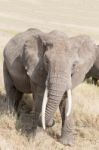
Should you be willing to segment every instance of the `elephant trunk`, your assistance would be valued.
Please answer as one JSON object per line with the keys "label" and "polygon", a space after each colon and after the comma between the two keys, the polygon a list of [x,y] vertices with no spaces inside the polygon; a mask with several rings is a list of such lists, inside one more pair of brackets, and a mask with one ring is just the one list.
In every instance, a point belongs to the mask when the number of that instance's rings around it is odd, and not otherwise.
{"label": "elephant trunk", "polygon": [[[48,88],[48,92],[47,90],[44,95],[44,99],[42,107],[42,122],[44,130],[45,128],[45,124],[48,124],[51,118],[53,118],[53,116],[57,109],[60,103],[65,92],[65,91],[69,91],[68,90],[70,91],[67,94],[70,99],[69,103],[68,101],[68,106],[70,105],[71,105],[71,101],[70,90],[68,89],[70,89],[70,84],[67,82],[70,82],[69,78],[68,77],[68,81],[66,79],[62,78],[51,78],[50,81]],[[71,107],[72,106],[68,107],[67,115],[68,116],[70,112],[71,108]],[[48,95],[48,99],[47,97]],[[66,86],[67,85],[69,86]]]}

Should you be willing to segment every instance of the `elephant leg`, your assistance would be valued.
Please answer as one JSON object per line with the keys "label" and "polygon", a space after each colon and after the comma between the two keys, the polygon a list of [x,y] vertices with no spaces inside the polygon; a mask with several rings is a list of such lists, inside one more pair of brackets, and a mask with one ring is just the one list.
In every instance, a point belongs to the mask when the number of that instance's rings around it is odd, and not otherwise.
{"label": "elephant leg", "polygon": [[4,77],[4,81],[6,93],[7,97],[6,98],[8,106],[8,110],[9,112],[14,114],[16,111],[17,113],[17,111],[19,104],[19,103],[22,98],[23,93],[22,93],[16,89],[11,78],[9,73],[6,67],[6,66],[5,62],[3,67]]}
{"label": "elephant leg", "polygon": [[14,87],[10,89],[10,88],[9,86],[9,91],[5,91],[7,92],[7,96],[8,108],[9,112],[14,114],[17,113],[18,115],[18,107],[23,95],[24,94],[20,92],[16,89]]}
{"label": "elephant leg", "polygon": [[67,117],[66,115],[67,109],[66,111],[67,108],[66,107],[67,95],[65,95],[61,102],[59,107],[61,115],[62,121],[62,123],[61,136],[59,140],[59,141],[65,145],[73,146],[72,145],[74,144],[74,139],[73,132],[72,129],[73,131],[72,127],[73,123],[72,121],[72,117],[70,116]]}
{"label": "elephant leg", "polygon": [[31,90],[33,99],[32,104],[32,108],[30,112],[26,112],[21,115],[21,120],[23,121],[21,121],[23,125],[23,131],[24,131],[29,134],[33,133],[32,134],[35,138],[36,133],[37,125],[38,127],[38,122],[41,111],[42,102],[44,93],[44,88],[39,86],[33,82],[31,80]]}
{"label": "elephant leg", "polygon": [[45,88],[46,87],[41,87],[36,84],[33,84],[32,88],[33,90],[33,105],[32,112],[36,113],[35,114],[34,123],[35,121],[37,126],[38,124],[40,127],[41,123],[41,114],[40,116],[41,112],[42,104]]}
{"label": "elephant leg", "polygon": [[97,79],[93,77],[92,78],[93,84],[96,85],[97,85]]}

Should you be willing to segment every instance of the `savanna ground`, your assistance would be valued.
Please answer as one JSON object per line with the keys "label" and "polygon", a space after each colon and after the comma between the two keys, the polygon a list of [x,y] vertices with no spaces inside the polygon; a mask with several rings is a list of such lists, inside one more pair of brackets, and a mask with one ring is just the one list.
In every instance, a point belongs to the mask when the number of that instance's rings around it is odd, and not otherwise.
{"label": "savanna ground", "polygon": [[[99,87],[92,85],[84,83],[82,84],[73,91],[73,104],[74,102],[73,110],[74,120],[75,126],[74,124],[75,138],[75,146],[71,148],[70,147],[66,147],[58,142],[57,141],[57,137],[60,133],[61,123],[59,112],[57,112],[55,116],[56,120],[56,123],[54,127],[49,129],[45,132],[40,128],[37,129],[37,134],[34,140],[31,136],[30,140],[24,135],[22,135],[20,131],[21,130],[17,131],[18,127],[18,122],[15,117],[7,115],[6,110],[7,106],[5,100],[5,93],[3,81],[2,68],[3,58],[2,53],[5,45],[11,37],[12,37],[17,33],[31,27],[38,28],[44,31],[50,31],[53,29],[58,29],[65,32],[69,36],[80,34],[89,34],[98,44],[99,38],[99,0],[74,0],[76,1],[70,0],[0,0],[0,150],[47,150],[45,149],[54,150],[99,150]],[[30,99],[29,97],[25,99],[24,97],[25,101]]]}

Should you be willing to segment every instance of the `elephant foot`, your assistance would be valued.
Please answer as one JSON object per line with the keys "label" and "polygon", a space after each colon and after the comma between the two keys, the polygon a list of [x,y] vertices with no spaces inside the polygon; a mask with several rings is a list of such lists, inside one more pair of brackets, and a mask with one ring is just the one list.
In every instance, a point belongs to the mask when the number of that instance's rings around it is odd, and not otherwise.
{"label": "elephant foot", "polygon": [[59,142],[63,144],[64,145],[69,146],[73,146],[74,144],[74,136],[70,134],[66,134],[68,135],[62,136],[59,138]]}
{"label": "elephant foot", "polygon": [[[49,121],[50,122],[46,124],[46,127],[53,127],[55,124],[55,120],[52,119]],[[41,116],[38,122],[38,126],[41,127],[42,127]]]}
{"label": "elephant foot", "polygon": [[37,120],[35,112],[34,114],[23,113],[22,115],[21,113],[18,119],[19,119],[19,128],[21,129],[22,133],[28,135],[26,136],[30,135],[34,136],[35,138],[37,126]]}
{"label": "elephant foot", "polygon": [[35,138],[36,134],[36,129],[38,128],[27,128],[23,131],[23,135],[24,133],[28,138],[29,139],[31,137]]}

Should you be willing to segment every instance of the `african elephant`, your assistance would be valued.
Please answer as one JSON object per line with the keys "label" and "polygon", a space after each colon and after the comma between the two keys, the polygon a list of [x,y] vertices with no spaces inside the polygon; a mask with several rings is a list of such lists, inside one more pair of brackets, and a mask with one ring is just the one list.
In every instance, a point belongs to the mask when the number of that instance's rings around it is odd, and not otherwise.
{"label": "african elephant", "polygon": [[95,62],[93,66],[89,71],[86,76],[86,78],[92,77],[93,82],[96,86],[98,79],[99,81],[99,45],[96,45],[96,58]]}
{"label": "african elephant", "polygon": [[[43,99],[45,88],[45,84],[48,72],[51,72],[49,71],[47,72],[45,68],[47,67],[47,61],[44,62],[45,53],[48,51],[52,52],[55,58],[55,54],[54,49],[58,49],[58,51],[61,51],[65,49],[65,44],[66,36],[64,33],[57,31],[53,31],[49,33],[44,33],[37,29],[30,29],[17,35],[9,41],[5,48],[4,49],[4,61],[3,65],[4,79],[5,88],[7,96],[8,106],[11,113],[18,110],[19,103],[21,100],[24,93],[32,93],[33,95],[33,104],[31,114],[32,119],[33,117],[33,126],[34,130],[36,129],[40,112],[41,112],[41,107]],[[47,124],[49,127],[50,122]],[[53,120],[52,123],[53,125]]]}

